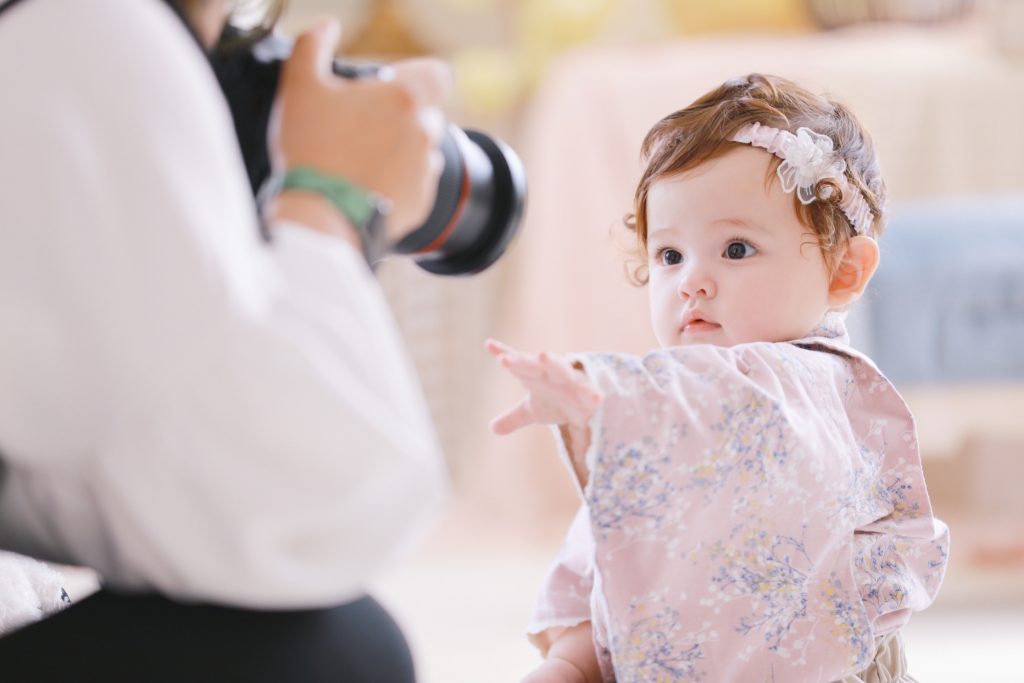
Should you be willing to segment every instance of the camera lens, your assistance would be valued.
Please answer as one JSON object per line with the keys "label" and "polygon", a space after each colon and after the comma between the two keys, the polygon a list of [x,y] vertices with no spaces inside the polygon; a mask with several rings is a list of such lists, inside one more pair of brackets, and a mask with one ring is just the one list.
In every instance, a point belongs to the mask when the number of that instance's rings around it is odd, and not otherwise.
{"label": "camera lens", "polygon": [[[460,275],[477,273],[492,265],[503,253],[518,230],[526,195],[525,171],[517,155],[504,143],[482,132],[449,125],[441,144],[444,163],[434,206],[425,222],[394,245],[392,252],[411,256],[418,265],[429,272],[441,275]],[[217,50],[211,60],[231,110],[253,192],[257,193],[271,173],[266,141],[269,119],[283,62],[291,52],[291,41],[272,34],[244,50]],[[334,73],[345,78],[373,78],[378,72],[376,65],[354,65],[337,60],[334,64]],[[229,41],[234,37],[229,27],[224,40]]]}
{"label": "camera lens", "polygon": [[505,145],[481,132],[450,126],[442,142],[441,148],[445,161],[434,206],[424,224],[398,242],[393,249],[396,253],[411,254],[421,267],[435,274],[448,275],[475,273],[485,269],[501,256],[516,231],[521,218],[525,188],[525,174],[517,157]]}

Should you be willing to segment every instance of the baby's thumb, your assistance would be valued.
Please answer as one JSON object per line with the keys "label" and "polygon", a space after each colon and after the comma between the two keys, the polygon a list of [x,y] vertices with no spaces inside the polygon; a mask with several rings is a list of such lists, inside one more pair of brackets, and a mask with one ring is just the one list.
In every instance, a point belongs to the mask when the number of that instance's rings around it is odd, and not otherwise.
{"label": "baby's thumb", "polygon": [[284,68],[283,77],[288,79],[307,78],[325,79],[331,72],[333,59],[340,39],[341,31],[340,25],[336,19],[325,19],[313,28],[304,32],[296,39],[291,56]]}
{"label": "baby's thumb", "polygon": [[493,419],[490,424],[490,428],[493,433],[497,435],[507,435],[531,423],[530,412],[528,407],[525,402],[521,403],[498,416]]}

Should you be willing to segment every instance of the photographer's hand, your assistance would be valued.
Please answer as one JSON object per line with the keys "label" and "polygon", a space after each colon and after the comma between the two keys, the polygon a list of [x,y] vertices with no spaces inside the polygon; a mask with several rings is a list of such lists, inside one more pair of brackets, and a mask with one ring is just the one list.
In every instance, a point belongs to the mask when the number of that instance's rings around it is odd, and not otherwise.
{"label": "photographer's hand", "polygon": [[[451,88],[451,74],[441,61],[430,59],[414,60],[394,65],[394,79],[343,79],[332,74],[331,65],[339,35],[337,23],[328,22],[297,37],[291,57],[283,68],[275,115],[271,130],[271,148],[277,170],[308,166],[326,174],[339,176],[392,201],[392,207],[387,219],[387,235],[394,241],[422,223],[433,204],[443,159],[438,148],[446,123],[439,107]],[[294,218],[326,232],[337,232],[345,220],[333,213],[328,203],[310,194],[291,190],[284,192],[274,211],[276,216]]]}

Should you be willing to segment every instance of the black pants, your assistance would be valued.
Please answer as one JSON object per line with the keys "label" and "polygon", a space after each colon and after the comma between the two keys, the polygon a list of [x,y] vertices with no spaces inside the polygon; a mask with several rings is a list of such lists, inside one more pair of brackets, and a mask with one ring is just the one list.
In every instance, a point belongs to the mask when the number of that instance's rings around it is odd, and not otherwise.
{"label": "black pants", "polygon": [[275,683],[413,683],[415,679],[411,654],[399,627],[376,601],[368,597],[330,609],[268,612],[178,603],[157,595],[131,596],[101,591],[55,615],[0,639],[0,678],[4,683],[93,682],[161,682],[190,683],[196,681]]}

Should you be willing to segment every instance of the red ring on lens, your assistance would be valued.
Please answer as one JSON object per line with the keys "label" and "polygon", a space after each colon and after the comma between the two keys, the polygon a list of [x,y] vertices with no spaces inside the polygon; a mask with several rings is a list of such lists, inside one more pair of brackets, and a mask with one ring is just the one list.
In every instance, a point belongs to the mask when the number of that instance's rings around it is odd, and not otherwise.
{"label": "red ring on lens", "polygon": [[470,174],[463,163],[462,176],[462,181],[460,192],[455,211],[453,211],[452,217],[448,223],[438,236],[430,243],[417,252],[417,254],[425,254],[439,249],[450,237],[457,225],[469,198],[470,190]]}

